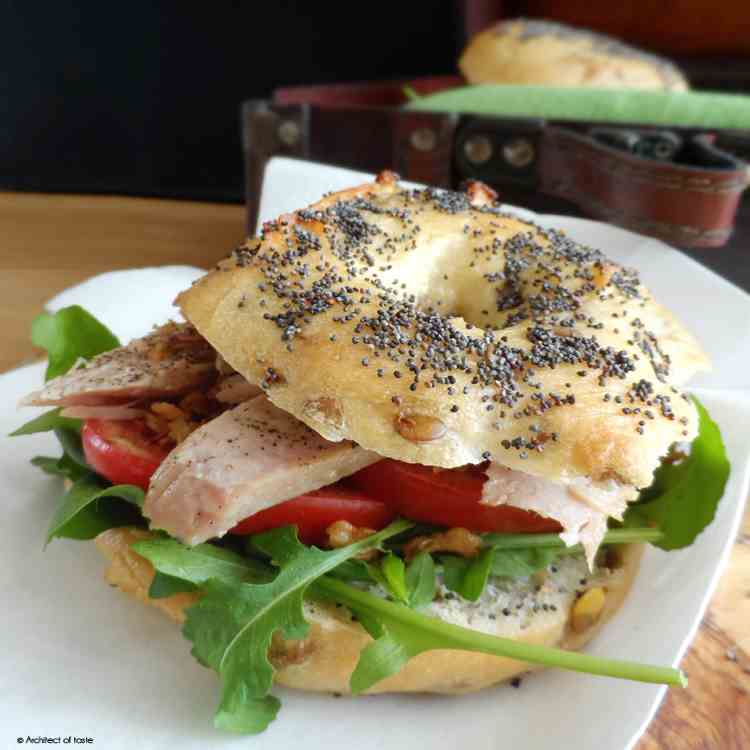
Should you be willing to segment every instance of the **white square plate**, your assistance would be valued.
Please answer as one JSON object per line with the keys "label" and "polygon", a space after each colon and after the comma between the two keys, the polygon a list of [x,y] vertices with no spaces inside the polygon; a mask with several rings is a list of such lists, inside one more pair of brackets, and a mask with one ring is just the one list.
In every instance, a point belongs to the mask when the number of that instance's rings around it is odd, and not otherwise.
{"label": "white square plate", "polygon": [[[474,750],[572,748],[582,750],[631,748],[651,719],[664,693],[663,688],[551,670],[524,679],[519,690],[505,685],[466,697],[382,696],[353,699],[278,691],[284,706],[267,733],[250,739],[223,734],[212,729],[211,720],[218,697],[218,679],[191,658],[188,643],[159,612],[137,604],[101,582],[104,564],[93,545],[58,539],[43,551],[44,533],[61,486],[28,464],[32,455],[56,453],[55,439],[45,434],[3,441],[0,462],[5,531],[0,556],[5,647],[0,658],[0,747],[16,746],[17,737],[92,737],[95,746],[114,750],[179,747],[185,750],[225,747],[286,748],[304,742],[306,750],[413,748],[415,743],[438,750],[463,746]],[[750,451],[744,437],[750,418],[750,400],[745,373],[750,362],[750,296],[662,243],[594,222],[560,217],[535,216],[536,221],[563,226],[574,238],[605,250],[613,259],[639,267],[649,287],[698,334],[717,367],[695,390],[722,428],[733,469],[715,521],[690,549],[666,554],[650,547],[631,594],[619,614],[589,648],[592,653],[662,664],[677,664],[694,635],[736,533],[748,491]],[[269,164],[260,217],[269,218],[312,201],[325,191],[356,184],[364,175],[281,158]],[[132,329],[127,302],[133,288],[132,277],[125,273],[90,282],[74,299],[96,312],[109,298],[123,299],[121,320],[109,308],[105,317],[117,334]],[[0,433],[5,435],[35,413],[16,411],[17,400],[40,383],[44,368],[37,364],[1,376]],[[171,274],[165,271],[164,290],[171,290]]]}

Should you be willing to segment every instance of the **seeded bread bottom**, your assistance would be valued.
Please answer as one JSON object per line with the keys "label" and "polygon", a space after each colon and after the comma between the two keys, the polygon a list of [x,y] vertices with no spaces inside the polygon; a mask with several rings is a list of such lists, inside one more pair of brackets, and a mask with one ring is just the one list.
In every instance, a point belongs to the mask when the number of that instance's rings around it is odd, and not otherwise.
{"label": "seeded bread bottom", "polygon": [[[564,558],[554,572],[548,572],[544,581],[491,582],[479,603],[466,602],[444,590],[427,613],[450,622],[523,642],[574,649],[581,649],[619,609],[636,575],[642,551],[642,545],[628,545],[618,549],[608,572],[600,572],[595,583],[604,589],[606,597],[601,616],[590,626],[576,632],[571,625],[571,611],[583,586],[590,585],[584,561]],[[305,602],[305,615],[310,625],[309,636],[301,641],[286,641],[275,636],[269,655],[276,668],[275,682],[285,686],[308,691],[349,693],[349,679],[361,652],[372,640],[346,608],[320,602]],[[485,654],[464,651],[436,650],[415,657],[397,674],[373,686],[368,693],[413,692],[456,694],[475,691],[530,671],[530,664]],[[150,531],[120,528],[105,531],[96,538],[96,545],[110,563],[105,575],[108,582],[145,603],[157,607],[178,624],[185,620],[185,609],[197,600],[198,594],[183,593],[162,599],[149,599],[148,591],[154,572],[152,565],[131,548],[132,542],[151,537]]]}

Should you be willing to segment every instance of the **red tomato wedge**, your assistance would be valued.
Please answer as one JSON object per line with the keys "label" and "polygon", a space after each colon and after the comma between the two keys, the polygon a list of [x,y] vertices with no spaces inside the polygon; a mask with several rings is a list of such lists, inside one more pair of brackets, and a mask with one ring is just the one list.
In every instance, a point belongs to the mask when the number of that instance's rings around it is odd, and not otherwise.
{"label": "red tomato wedge", "polygon": [[358,490],[336,484],[301,495],[249,516],[232,529],[230,533],[242,535],[254,534],[287,525],[297,525],[300,540],[307,544],[323,544],[326,540],[326,529],[333,523],[340,520],[345,520],[356,526],[378,530],[386,526],[395,516],[395,512],[385,504],[369,497]]}
{"label": "red tomato wedge", "polygon": [[476,532],[528,533],[561,531],[561,527],[556,521],[508,505],[493,507],[479,504],[486,477],[479,467],[447,470],[385,459],[352,475],[346,481],[372,497],[380,500],[400,516],[416,521],[451,527],[463,527]]}
{"label": "red tomato wedge", "polygon": [[122,421],[90,419],[84,422],[81,434],[84,453],[89,464],[96,472],[115,484],[132,484],[146,490],[151,477],[169,452],[152,442],[152,434],[141,419]]}

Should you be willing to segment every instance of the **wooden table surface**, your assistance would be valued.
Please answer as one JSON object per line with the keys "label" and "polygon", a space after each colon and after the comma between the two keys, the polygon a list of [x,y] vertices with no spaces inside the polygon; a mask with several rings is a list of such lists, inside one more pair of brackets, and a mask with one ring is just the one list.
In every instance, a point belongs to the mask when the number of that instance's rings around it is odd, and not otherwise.
{"label": "wooden table surface", "polygon": [[[28,340],[29,323],[53,294],[99,272],[120,268],[181,263],[208,267],[227,254],[243,238],[244,212],[241,206],[113,197],[70,196],[0,193],[0,372],[39,356]],[[682,665],[690,679],[689,690],[672,689],[645,737],[637,744],[637,750],[748,750],[750,746],[750,514],[749,510],[731,560],[696,638]]]}

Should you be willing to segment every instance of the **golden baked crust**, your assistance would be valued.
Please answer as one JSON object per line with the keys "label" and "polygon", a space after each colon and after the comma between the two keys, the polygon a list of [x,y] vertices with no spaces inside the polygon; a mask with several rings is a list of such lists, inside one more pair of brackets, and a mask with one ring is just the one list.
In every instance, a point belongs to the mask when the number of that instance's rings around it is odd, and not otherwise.
{"label": "golden baked crust", "polygon": [[496,24],[475,35],[469,42],[460,59],[459,66],[467,81],[473,84],[486,83],[597,87],[602,88],[629,88],[680,91],[689,89],[688,82],[676,66],[667,60],[621,43],[612,37],[547,21],[515,19]]}
{"label": "golden baked crust", "polygon": [[240,374],[264,388],[270,400],[330,440],[348,439],[385,457],[446,468],[492,459],[507,467],[555,480],[581,476],[638,487],[648,486],[658,462],[672,443],[696,435],[696,408],[675,388],[709,363],[696,341],[668,312],[654,302],[635,274],[555,231],[543,229],[496,209],[491,192],[476,183],[467,194],[399,189],[392,174],[385,173],[375,182],[330,195],[312,206],[265,225],[261,238],[252,240],[176,299],[184,315]]}
{"label": "golden baked crust", "polygon": [[[371,638],[346,610],[329,604],[306,602],[305,615],[310,625],[310,635],[303,641],[288,641],[275,637],[269,655],[276,668],[275,681],[283,686],[312,691],[350,693],[349,679],[362,649],[371,642]],[[529,664],[484,654],[462,651],[438,650],[425,653],[409,661],[400,672],[374,686],[368,693],[397,692],[465,693],[478,690],[530,670]],[[606,602],[602,615],[594,625],[576,633],[569,627],[570,606],[549,613],[519,634],[507,632],[503,618],[497,618],[496,634],[527,642],[573,649],[581,649],[619,609],[636,575],[642,550],[640,544],[621,548],[622,556],[617,565],[621,568],[606,586]],[[184,622],[184,610],[197,600],[197,594],[179,594],[163,599],[149,599],[148,591],[154,572],[151,564],[132,550],[130,545],[137,540],[150,537],[150,532],[119,527],[105,531],[96,538],[96,545],[111,563],[105,575],[108,582],[143,602],[157,607],[178,623]]]}

